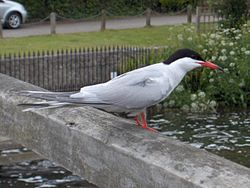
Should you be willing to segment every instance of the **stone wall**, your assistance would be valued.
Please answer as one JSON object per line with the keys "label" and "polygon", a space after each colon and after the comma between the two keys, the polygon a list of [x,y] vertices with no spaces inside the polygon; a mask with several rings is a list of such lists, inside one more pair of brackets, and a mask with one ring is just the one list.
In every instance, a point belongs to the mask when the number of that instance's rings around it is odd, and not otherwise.
{"label": "stone wall", "polygon": [[202,187],[211,188],[222,187],[224,188],[249,187],[250,183],[250,169],[184,143],[166,137],[158,133],[153,133],[136,126],[134,122],[114,116],[114,115],[88,107],[64,108],[26,112],[22,112],[23,107],[17,105],[21,103],[34,101],[34,99],[18,96],[16,92],[22,90],[42,90],[42,89],[32,85],[10,77],[5,75],[0,74],[0,135],[7,136],[38,153],[68,169],[100,187],[107,188],[133,187],[154,188],[189,188]]}

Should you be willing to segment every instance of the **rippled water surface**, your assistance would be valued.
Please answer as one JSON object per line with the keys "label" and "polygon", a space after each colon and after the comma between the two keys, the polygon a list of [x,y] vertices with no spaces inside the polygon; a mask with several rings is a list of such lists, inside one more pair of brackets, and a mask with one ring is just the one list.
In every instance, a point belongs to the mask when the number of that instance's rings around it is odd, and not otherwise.
{"label": "rippled water surface", "polygon": [[154,127],[160,130],[164,135],[189,143],[194,146],[198,148],[205,149],[212,152],[224,157],[237,163],[241,164],[250,168],[250,110],[246,111],[241,111],[214,113],[206,114],[202,113],[198,114],[191,113],[187,113],[171,110],[165,110],[165,113],[157,113],[157,115],[152,114],[150,120],[150,124]]}
{"label": "rippled water surface", "polygon": [[[98,188],[93,185],[88,183],[87,181],[83,179],[78,176],[72,175],[72,173],[59,166],[52,162],[48,160],[38,160],[34,161],[23,162],[7,165],[0,165],[0,188],[7,188],[11,187],[18,188],[49,188],[53,187],[62,188]],[[20,148],[22,149],[8,150],[4,150],[0,152],[1,156],[10,155],[10,156],[14,153],[16,154],[24,152],[25,154],[26,149]]]}

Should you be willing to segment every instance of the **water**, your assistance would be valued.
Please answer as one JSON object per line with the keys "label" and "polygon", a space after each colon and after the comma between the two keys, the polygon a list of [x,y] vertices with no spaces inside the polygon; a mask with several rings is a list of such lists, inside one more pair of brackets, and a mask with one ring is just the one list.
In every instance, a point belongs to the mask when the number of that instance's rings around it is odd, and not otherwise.
{"label": "water", "polygon": [[[151,112],[150,125],[156,128],[161,131],[161,133],[169,137],[183,141],[192,145],[195,147],[207,150],[218,155],[250,168],[250,110],[246,111],[241,111],[214,113],[195,113],[197,114],[180,112],[177,110],[166,110],[162,113],[156,112]],[[157,115],[153,114],[157,113]]]}
{"label": "water", "polygon": [[[0,165],[0,187],[3,188],[15,187],[22,188],[49,188],[53,187],[62,188],[97,188],[97,187],[89,183],[84,179],[72,174],[71,172],[63,168],[48,160],[38,160],[30,161],[26,161],[10,164]],[[0,151],[0,157],[7,157],[11,158],[14,156],[19,156],[19,159],[24,153],[32,152],[26,148],[22,147],[23,148],[9,149]]]}

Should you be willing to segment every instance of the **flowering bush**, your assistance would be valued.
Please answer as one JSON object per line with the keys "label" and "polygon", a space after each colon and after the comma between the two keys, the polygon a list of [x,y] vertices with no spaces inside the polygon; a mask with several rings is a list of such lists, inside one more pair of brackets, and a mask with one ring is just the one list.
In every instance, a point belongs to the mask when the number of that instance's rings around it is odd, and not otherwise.
{"label": "flowering bush", "polygon": [[[250,103],[250,28],[245,24],[241,30],[233,28],[220,30],[213,33],[205,33],[198,36],[195,32],[193,27],[187,26],[184,33],[176,34],[176,39],[178,42],[172,51],[178,48],[191,48],[201,53],[204,58],[212,61],[224,68],[224,73],[217,71],[213,71],[206,69],[197,70],[187,75],[179,87],[177,87],[176,91],[171,95],[169,99],[164,102],[164,106],[181,108],[184,110],[199,111],[210,110],[214,110],[218,107],[228,106],[230,107],[234,106],[247,107]],[[231,33],[236,34],[232,37]]]}

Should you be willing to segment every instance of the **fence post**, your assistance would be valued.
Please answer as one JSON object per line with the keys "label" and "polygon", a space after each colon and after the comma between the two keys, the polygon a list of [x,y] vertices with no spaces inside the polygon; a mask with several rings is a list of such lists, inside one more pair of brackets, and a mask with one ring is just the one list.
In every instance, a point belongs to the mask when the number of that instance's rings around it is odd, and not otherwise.
{"label": "fence post", "polygon": [[200,31],[200,15],[201,17],[200,12],[200,8],[198,5],[196,8],[196,32],[199,33]]}
{"label": "fence post", "polygon": [[146,27],[150,27],[151,25],[151,9],[149,8],[147,8],[146,13]]}
{"label": "fence post", "polygon": [[56,34],[56,13],[52,12],[50,15],[50,33],[51,35]]}
{"label": "fence post", "polygon": [[101,31],[104,31],[106,28],[106,11],[104,8],[101,12]]}
{"label": "fence post", "polygon": [[192,23],[192,5],[188,5],[187,8],[187,23],[190,23],[188,24]]}
{"label": "fence post", "polygon": [[0,21],[0,39],[3,38],[3,32],[2,23]]}

